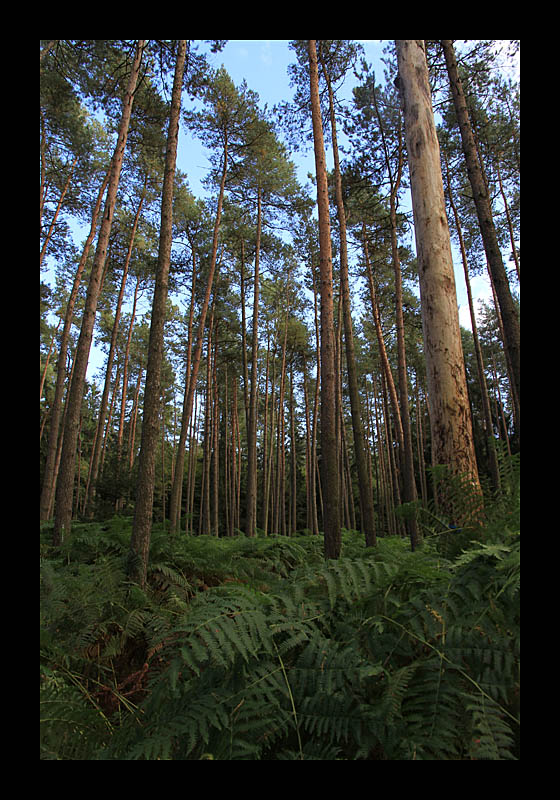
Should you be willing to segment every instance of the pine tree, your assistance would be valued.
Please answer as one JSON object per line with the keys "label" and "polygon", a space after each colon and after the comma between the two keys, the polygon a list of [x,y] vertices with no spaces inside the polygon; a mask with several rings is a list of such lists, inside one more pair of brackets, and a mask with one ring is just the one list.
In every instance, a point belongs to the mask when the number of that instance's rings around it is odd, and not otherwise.
{"label": "pine tree", "polygon": [[505,334],[505,346],[508,354],[512,372],[517,405],[517,424],[519,428],[520,378],[520,335],[519,322],[513,301],[495,229],[488,187],[485,181],[476,147],[461,79],[459,74],[452,40],[441,40],[446,61],[450,85],[460,130],[463,150],[478,216],[480,228],[490,272],[497,296]]}
{"label": "pine tree", "polygon": [[366,451],[360,399],[359,395],[350,300],[350,292],[348,276],[348,253],[346,215],[342,191],[342,183],[337,136],[334,100],[333,81],[345,74],[355,59],[355,48],[344,49],[339,46],[344,43],[339,42],[329,51],[327,42],[320,42],[319,59],[328,91],[332,143],[334,162],[335,196],[340,233],[340,276],[343,322],[354,447],[358,476],[358,483],[362,516],[361,524],[367,546],[373,546],[376,542],[375,523],[373,503],[373,493],[366,462]]}
{"label": "pine tree", "polygon": [[432,462],[450,467],[452,473],[468,476],[476,493],[480,494],[480,490],[460,333],[451,247],[444,198],[439,146],[434,120],[424,40],[396,40],[400,90],[404,115],[419,273],[432,443]]}
{"label": "pine tree", "polygon": [[88,286],[86,302],[73,370],[73,375],[68,394],[62,451],[56,493],[54,534],[53,542],[56,546],[60,545],[66,533],[70,531],[72,515],[75,460],[80,420],[80,411],[98,301],[107,252],[122,164],[126,145],[136,86],[139,78],[141,63],[146,40],[138,40],[128,83],[122,104],[122,113],[117,142],[112,161],[106,201],[93,265]]}
{"label": "pine tree", "polygon": [[325,552],[326,558],[339,558],[341,543],[341,528],[339,502],[339,471],[336,426],[336,365],[335,354],[336,346],[334,328],[332,274],[332,256],[327,175],[321,110],[319,96],[317,48],[317,40],[308,40],[310,90],[317,186],[317,201],[319,221],[321,320],[321,475],[323,498],[323,517]]}
{"label": "pine tree", "polygon": [[152,514],[155,474],[155,451],[159,431],[160,377],[163,358],[164,330],[172,239],[172,213],[182,90],[187,40],[177,40],[177,53],[169,122],[161,207],[161,221],[158,260],[152,310],[144,402],[139,469],[131,544],[130,573],[143,587],[146,579],[152,520]]}

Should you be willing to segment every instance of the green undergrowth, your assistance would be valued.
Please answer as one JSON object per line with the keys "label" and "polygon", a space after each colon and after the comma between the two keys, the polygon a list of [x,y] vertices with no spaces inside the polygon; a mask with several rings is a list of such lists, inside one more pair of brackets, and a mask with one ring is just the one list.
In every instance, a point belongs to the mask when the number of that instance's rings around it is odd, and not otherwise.
{"label": "green undergrowth", "polygon": [[307,536],[263,538],[172,537],[160,527],[153,528],[147,591],[128,581],[125,570],[132,521],[118,517],[106,523],[76,524],[68,541],[56,553],[50,546],[51,526],[45,525],[41,535],[41,758],[56,760],[507,760],[519,758],[519,526],[500,511],[485,529],[467,538],[452,556],[437,535],[426,537],[420,549],[411,553],[406,539],[379,537],[376,548],[366,548],[357,532],[344,532],[341,559],[325,562],[320,537]]}

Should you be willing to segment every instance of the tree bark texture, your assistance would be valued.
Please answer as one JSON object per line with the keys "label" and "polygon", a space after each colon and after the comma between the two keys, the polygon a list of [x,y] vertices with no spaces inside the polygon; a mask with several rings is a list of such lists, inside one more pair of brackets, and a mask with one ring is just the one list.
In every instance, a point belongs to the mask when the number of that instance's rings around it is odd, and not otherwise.
{"label": "tree bark texture", "polygon": [[519,321],[513,301],[494,224],[489,191],[480,165],[466,101],[457,66],[452,40],[441,40],[446,62],[453,99],[460,130],[462,145],[467,167],[468,175],[472,190],[488,265],[496,291],[504,328],[505,338],[504,344],[508,353],[512,371],[517,405],[516,421],[518,438],[519,433],[520,363],[520,332]]}
{"label": "tree bark texture", "polygon": [[99,296],[105,264],[122,164],[125,151],[135,91],[139,75],[145,40],[139,40],[122,106],[122,113],[117,142],[111,164],[107,195],[97,246],[88,287],[81,329],[77,347],[72,379],[68,393],[61,460],[56,490],[55,517],[53,545],[59,546],[64,536],[65,532],[69,532],[71,525],[76,449],[83,392]]}
{"label": "tree bark texture", "polygon": [[447,465],[453,474],[467,474],[475,492],[481,494],[474,448],[471,417],[460,333],[450,238],[446,213],[440,162],[440,153],[433,113],[424,40],[396,40],[401,98],[404,114],[419,274],[432,444],[432,463]]}
{"label": "tree bark texture", "polygon": [[151,532],[155,475],[155,456],[159,430],[161,368],[163,357],[164,331],[172,238],[172,213],[174,180],[175,176],[183,76],[186,54],[186,40],[179,40],[172,96],[162,194],[160,235],[156,279],[152,308],[145,390],[141,445],[139,459],[139,469],[131,543],[130,571],[143,588],[145,584]]}
{"label": "tree bark texture", "polygon": [[336,363],[335,354],[336,346],[334,328],[332,272],[332,261],[327,174],[318,84],[317,48],[315,40],[308,40],[311,104],[317,186],[317,198],[319,222],[321,322],[321,476],[323,496],[323,521],[325,554],[327,558],[338,558],[340,554],[341,538],[339,500],[339,477],[336,426]]}

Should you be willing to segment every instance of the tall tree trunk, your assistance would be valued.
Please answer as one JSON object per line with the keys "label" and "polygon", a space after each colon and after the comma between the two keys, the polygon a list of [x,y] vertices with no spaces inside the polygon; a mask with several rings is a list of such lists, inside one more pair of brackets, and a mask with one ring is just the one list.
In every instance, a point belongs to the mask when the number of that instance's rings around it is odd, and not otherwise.
{"label": "tall tree trunk", "polygon": [[[395,308],[397,340],[398,373],[401,419],[403,434],[403,447],[401,465],[403,481],[403,501],[408,503],[416,501],[417,496],[414,472],[408,389],[402,293],[402,280],[397,235],[397,201],[401,180],[403,161],[401,115],[398,121],[398,163],[395,175],[393,171],[383,126],[377,103],[376,93],[374,88],[373,96],[375,109],[381,134],[384,153],[390,184],[390,225],[392,258],[395,281]],[[407,530],[412,543],[416,542],[418,534],[415,517],[407,517],[406,522]]]}
{"label": "tall tree trunk", "polygon": [[109,169],[99,190],[92,216],[90,230],[84,246],[65,313],[63,329],[60,342],[60,347],[57,364],[57,373],[54,398],[52,403],[48,445],[40,504],[40,521],[46,521],[49,517],[49,510],[52,506],[55,487],[56,464],[59,440],[60,423],[63,410],[63,398],[66,373],[66,361],[68,345],[73,318],[73,313],[83,273],[97,226],[97,221],[103,198],[111,175]]}
{"label": "tall tree trunk", "polygon": [[[196,343],[193,355],[190,377],[188,381],[188,390],[185,394],[183,409],[183,418],[188,420],[191,416],[203,345],[204,331],[217,260],[218,238],[221,221],[221,217],[227,172],[228,156],[228,145],[227,130],[224,130],[224,142],[223,165],[217,207],[209,272],[204,300],[201,309]],[[173,525],[172,530],[176,529],[180,515],[179,511],[180,499],[180,489],[183,478],[183,469],[176,465],[170,504],[170,515]],[[178,447],[178,455],[181,451],[181,447]]]}
{"label": "tall tree trunk", "polygon": [[196,273],[196,257],[194,241],[190,240],[192,255],[191,299],[188,322],[187,345],[184,392],[180,434],[177,450],[170,502],[170,527],[171,533],[177,533],[180,527],[182,492],[184,472],[185,449],[192,415],[192,402],[190,408],[187,403],[191,370],[192,342],[192,332],[195,303]]}
{"label": "tall tree trunk", "polygon": [[444,161],[446,169],[446,182],[449,201],[453,215],[458,238],[465,280],[477,366],[486,436],[486,442],[489,467],[494,489],[499,490],[499,470],[492,421],[488,391],[485,375],[482,351],[478,334],[475,312],[470,282],[467,257],[459,214],[453,196],[449,167],[444,154]]}
{"label": "tall tree trunk", "polygon": [[58,547],[71,526],[76,447],[83,393],[99,295],[101,287],[121,170],[126,144],[135,91],[139,75],[145,40],[139,40],[122,106],[122,113],[117,142],[111,164],[106,202],[88,288],[81,329],[76,353],[73,377],[68,394],[63,446],[57,484],[53,544]]}
{"label": "tall tree trunk", "polygon": [[[520,397],[520,327],[500,249],[497,238],[493,217],[489,192],[482,173],[461,80],[458,71],[452,40],[441,40],[446,62],[451,90],[460,130],[463,151],[465,156],[469,180],[471,185],[484,247],[489,267],[495,287],[504,327],[505,339],[504,343],[508,353],[512,371],[517,403]],[[516,415],[517,427],[517,435],[519,438],[519,404]]]}
{"label": "tall tree trunk", "polygon": [[394,416],[396,437],[400,452],[404,452],[404,436],[397,392],[385,344],[374,280],[369,257],[369,250],[367,242],[365,222],[362,227],[362,234],[365,262],[372,308],[372,313],[378,344],[379,354],[384,375],[387,382],[389,394]]}
{"label": "tall tree trunk", "polygon": [[186,40],[179,40],[172,94],[162,194],[160,235],[156,276],[152,308],[145,390],[138,478],[130,549],[129,570],[131,576],[139,582],[141,586],[145,587],[151,533],[155,475],[155,457],[159,428],[161,369],[163,358],[164,332],[172,239],[172,219],[174,180],[175,176],[183,77],[186,55]]}
{"label": "tall tree trunk", "polygon": [[445,207],[439,148],[434,119],[424,40],[396,40],[400,90],[404,113],[419,273],[423,328],[432,440],[433,463],[448,465],[452,474],[468,475],[474,493],[481,498],[460,332],[451,246]]}
{"label": "tall tree trunk", "polygon": [[142,193],[133,224],[127,254],[125,260],[119,293],[117,301],[106,368],[106,377],[98,417],[98,433],[93,451],[91,476],[84,503],[84,514],[90,508],[95,497],[97,477],[98,477],[102,438],[100,434],[103,430],[107,411],[113,363],[116,351],[118,332],[130,261],[132,254],[136,233],[144,200],[148,178],[146,174]]}
{"label": "tall tree trunk", "polygon": [[324,549],[326,558],[338,558],[340,554],[341,540],[338,476],[338,460],[336,430],[336,391],[335,342],[333,308],[332,263],[327,175],[318,83],[318,73],[316,40],[308,40],[311,105],[317,185],[317,199],[319,223],[321,293],[321,474],[323,493],[323,505]]}
{"label": "tall tree trunk", "polygon": [[[128,378],[128,373],[130,352],[130,348],[136,313],[138,294],[141,279],[138,277],[136,283],[133,300],[133,303],[124,356],[123,365],[122,391],[117,442],[117,461],[116,465],[117,479],[117,485],[119,485],[122,472],[122,451],[124,431],[125,416],[127,400]],[[124,501],[124,495],[118,495],[115,505],[115,511],[118,513],[122,508]]]}
{"label": "tall tree trunk", "polygon": [[328,87],[335,181],[335,196],[340,232],[340,281],[348,382],[355,457],[358,475],[361,515],[361,527],[367,546],[374,546],[376,542],[375,523],[372,487],[369,480],[360,398],[359,394],[350,303],[350,293],[348,275],[347,235],[346,216],[342,192],[342,183],[338,149],[333,90],[327,70],[321,58],[324,77]]}
{"label": "tall tree trunk", "polygon": [[258,363],[258,316],[259,294],[259,271],[261,228],[262,223],[261,190],[259,185],[257,199],[257,221],[253,305],[252,344],[251,373],[250,401],[249,406],[249,421],[247,434],[248,444],[247,480],[246,495],[246,535],[251,537],[255,535],[256,517],[257,482],[257,450],[256,446],[257,432],[257,399],[258,377],[257,371]]}
{"label": "tall tree trunk", "polygon": [[49,364],[57,333],[62,323],[62,317],[60,317],[55,330],[51,338],[51,339],[42,374],[40,384],[40,399],[42,401],[44,384]]}

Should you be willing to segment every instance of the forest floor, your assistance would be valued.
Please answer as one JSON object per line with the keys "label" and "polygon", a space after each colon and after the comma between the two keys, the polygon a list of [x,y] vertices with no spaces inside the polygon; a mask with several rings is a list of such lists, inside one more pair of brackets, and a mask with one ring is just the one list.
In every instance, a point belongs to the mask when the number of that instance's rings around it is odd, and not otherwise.
{"label": "forest floor", "polygon": [[51,548],[52,523],[41,526],[41,759],[60,760],[501,760],[519,758],[519,524],[516,514],[502,507],[481,531],[427,536],[415,553],[401,537],[379,537],[376,548],[366,548],[359,533],[344,530],[341,558],[325,562],[321,538],[308,535],[260,538],[172,537],[158,524],[153,529],[146,591],[128,580],[126,571],[132,520],[119,517],[103,522],[77,523],[59,551]]}

